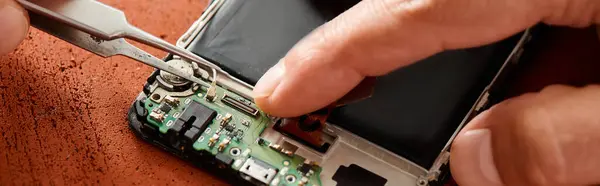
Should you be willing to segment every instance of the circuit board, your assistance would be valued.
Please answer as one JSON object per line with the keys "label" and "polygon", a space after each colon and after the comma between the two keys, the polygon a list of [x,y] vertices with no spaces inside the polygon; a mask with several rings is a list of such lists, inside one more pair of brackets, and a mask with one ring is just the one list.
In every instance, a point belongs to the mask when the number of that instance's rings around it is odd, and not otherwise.
{"label": "circuit board", "polygon": [[321,186],[320,176],[321,169],[318,165],[288,151],[275,144],[261,138],[261,133],[273,122],[269,117],[250,102],[230,91],[217,86],[216,95],[212,100],[207,98],[207,87],[197,89],[192,95],[180,97],[171,95],[149,96],[143,107],[148,111],[147,120],[149,124],[157,128],[158,132],[166,136],[170,133],[177,133],[183,144],[179,146],[182,150],[186,148],[191,148],[195,151],[212,154],[227,167],[239,172],[244,179],[260,185],[285,186]]}

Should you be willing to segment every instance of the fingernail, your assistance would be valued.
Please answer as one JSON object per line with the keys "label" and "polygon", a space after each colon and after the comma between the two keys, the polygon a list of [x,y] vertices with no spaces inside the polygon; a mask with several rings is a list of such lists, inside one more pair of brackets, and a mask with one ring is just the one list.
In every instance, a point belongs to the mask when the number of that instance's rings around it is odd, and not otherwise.
{"label": "fingernail", "polygon": [[22,9],[16,7],[9,2],[9,3],[0,4],[0,33],[3,33],[0,36],[0,54],[5,54],[10,52],[16,48],[25,36],[27,32],[28,28],[26,15]]}
{"label": "fingernail", "polygon": [[[462,158],[472,160],[473,165],[470,175],[474,177],[473,182],[479,182],[472,184],[481,185],[502,185],[498,172],[496,168],[493,156],[492,150],[491,131],[488,129],[474,129],[476,130],[467,131],[461,136],[460,143],[462,143],[464,149],[461,151],[466,154],[461,154]],[[479,179],[476,177],[480,177]]]}
{"label": "fingernail", "polygon": [[284,62],[280,61],[266,72],[257,83],[255,87],[253,92],[255,98],[262,98],[271,96],[272,94],[280,83],[285,73],[285,67]]}

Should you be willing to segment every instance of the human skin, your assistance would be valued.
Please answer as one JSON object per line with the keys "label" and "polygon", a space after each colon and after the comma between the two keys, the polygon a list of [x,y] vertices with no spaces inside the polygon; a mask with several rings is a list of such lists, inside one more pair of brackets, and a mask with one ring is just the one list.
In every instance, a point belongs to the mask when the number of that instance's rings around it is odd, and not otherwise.
{"label": "human skin", "polygon": [[19,44],[25,37],[29,27],[28,22],[28,17],[25,11],[15,1],[11,0],[0,0],[0,55],[8,53],[15,49]]}
{"label": "human skin", "polygon": [[[502,39],[539,22],[551,24],[581,27],[600,22],[600,1],[594,0],[365,0],[332,21],[319,28],[300,42],[274,67],[260,80],[255,89],[255,100],[262,109],[276,116],[295,116],[318,109],[341,97],[365,77],[382,75],[444,50],[478,46]],[[596,116],[600,106],[600,88],[593,86],[578,88],[557,85],[548,87],[540,92],[528,94],[502,102],[478,116],[459,134],[452,146],[451,167],[456,180],[462,185],[587,185],[600,183],[600,173],[594,169],[599,166],[600,117]],[[26,35],[28,28],[28,19],[22,8],[11,0],[0,0],[0,54],[10,53]],[[332,91],[316,91],[325,88]],[[308,83],[313,88],[304,88]]]}
{"label": "human skin", "polygon": [[[457,49],[479,46],[501,40],[540,22],[555,25],[586,27],[600,22],[600,1],[594,0],[364,0],[333,20],[318,28],[298,43],[273,67],[259,80],[254,90],[255,101],[261,109],[273,115],[284,117],[293,117],[319,109],[335,101],[349,91],[365,77],[382,75],[444,50]],[[546,88],[539,92],[524,95],[504,101],[476,117],[459,134],[452,145],[450,163],[453,176],[460,185],[467,186],[490,185],[588,185],[600,183],[600,171],[594,171],[600,164],[600,117],[597,113],[600,109],[600,87],[592,85],[583,88],[555,85]]]}

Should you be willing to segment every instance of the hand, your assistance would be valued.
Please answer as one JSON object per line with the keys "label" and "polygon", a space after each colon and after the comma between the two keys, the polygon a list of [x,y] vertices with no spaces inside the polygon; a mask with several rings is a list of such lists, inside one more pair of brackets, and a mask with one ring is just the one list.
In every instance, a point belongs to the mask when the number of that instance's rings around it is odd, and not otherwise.
{"label": "hand", "polygon": [[592,185],[600,183],[600,171],[597,170],[600,165],[600,86],[594,86],[579,88],[561,86],[550,86],[537,93],[531,93],[502,102],[481,114],[471,121],[459,134],[452,146],[450,164],[453,175],[462,186],[489,185],[489,186],[504,185]]}
{"label": "hand", "polygon": [[259,81],[254,89],[255,101],[262,110],[274,115],[283,117],[296,116],[320,109],[333,102],[348,92],[366,76],[379,76],[444,50],[473,47],[491,43],[508,37],[541,21],[546,23],[581,27],[600,22],[600,1],[594,0],[364,0],[328,23],[318,28],[294,46],[280,62],[269,70]]}
{"label": "hand", "polygon": [[[319,109],[335,101],[349,91],[366,76],[379,76],[444,50],[473,47],[491,43],[503,39],[539,22],[558,25],[581,27],[600,22],[600,1],[594,0],[364,0],[346,12],[316,30],[301,41],[277,64],[268,71],[255,86],[255,101],[261,109],[273,115],[284,117],[296,116]],[[594,117],[600,110],[600,89],[592,87],[583,89],[564,87],[551,87],[538,94],[530,94],[502,103],[479,116],[458,135],[451,152],[451,166],[456,180],[463,186],[504,184],[509,185],[533,185],[537,184],[558,185],[588,184],[600,182],[598,172],[592,169],[600,166],[600,141],[600,117]]]}
{"label": "hand", "polygon": [[25,37],[28,31],[29,27],[29,23],[27,14],[25,10],[17,3],[13,0],[0,0],[0,55],[9,53],[14,50]]}

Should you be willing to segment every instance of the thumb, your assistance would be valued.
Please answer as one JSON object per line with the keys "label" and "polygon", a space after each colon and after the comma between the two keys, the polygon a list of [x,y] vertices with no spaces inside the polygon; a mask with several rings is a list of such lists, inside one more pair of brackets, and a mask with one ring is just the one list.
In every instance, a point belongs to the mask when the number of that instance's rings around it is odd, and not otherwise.
{"label": "thumb", "polygon": [[600,1],[580,0],[404,0],[364,0],[331,21],[318,28],[293,47],[281,61],[267,72],[259,81],[254,89],[255,101],[262,110],[276,116],[289,117],[304,114],[324,107],[346,94],[366,76],[379,76],[444,50],[478,46],[505,38],[541,21],[545,21],[558,24],[590,24],[596,11]]}
{"label": "thumb", "polygon": [[25,37],[27,33],[29,27],[28,18],[26,11],[13,0],[0,0],[0,55],[9,53],[14,50]]}
{"label": "thumb", "polygon": [[577,88],[561,86],[550,86],[539,93],[526,95],[506,101],[495,106],[476,117],[458,135],[452,146],[450,164],[453,176],[459,184],[464,186],[493,185],[592,185],[600,183],[600,172],[596,170],[600,165],[600,118],[597,113],[600,109],[600,87]]}

